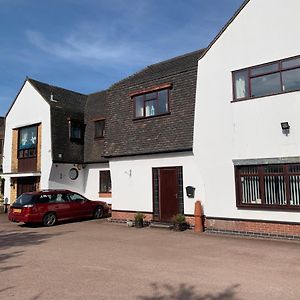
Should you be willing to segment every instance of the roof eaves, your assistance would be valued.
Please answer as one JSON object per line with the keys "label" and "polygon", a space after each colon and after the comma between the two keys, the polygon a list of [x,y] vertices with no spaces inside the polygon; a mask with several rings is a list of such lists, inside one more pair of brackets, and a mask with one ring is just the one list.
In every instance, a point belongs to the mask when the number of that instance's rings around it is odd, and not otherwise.
{"label": "roof eaves", "polygon": [[200,55],[199,60],[203,58],[210,49],[220,37],[223,33],[230,25],[235,19],[243,9],[250,1],[251,0],[244,0],[244,1],[241,5],[236,11],[230,19],[219,32],[208,46],[204,52]]}

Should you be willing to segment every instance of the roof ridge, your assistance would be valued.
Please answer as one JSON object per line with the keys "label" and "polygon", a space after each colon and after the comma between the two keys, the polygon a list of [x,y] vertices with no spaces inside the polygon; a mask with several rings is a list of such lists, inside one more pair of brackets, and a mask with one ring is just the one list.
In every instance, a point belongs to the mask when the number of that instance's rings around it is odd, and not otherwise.
{"label": "roof ridge", "polygon": [[49,84],[49,83],[42,82],[38,80],[36,80],[32,78],[27,77],[27,80],[32,83],[36,83],[51,87],[52,88],[56,88],[70,92],[83,96],[88,96],[88,94],[83,94],[72,90],[57,86]]}

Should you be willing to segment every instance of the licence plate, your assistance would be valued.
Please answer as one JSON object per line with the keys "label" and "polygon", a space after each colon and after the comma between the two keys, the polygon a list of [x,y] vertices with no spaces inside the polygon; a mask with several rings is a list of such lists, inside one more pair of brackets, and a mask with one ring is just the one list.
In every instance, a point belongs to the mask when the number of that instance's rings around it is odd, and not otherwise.
{"label": "licence plate", "polygon": [[13,209],[13,212],[16,213],[21,213],[22,210],[20,209]]}

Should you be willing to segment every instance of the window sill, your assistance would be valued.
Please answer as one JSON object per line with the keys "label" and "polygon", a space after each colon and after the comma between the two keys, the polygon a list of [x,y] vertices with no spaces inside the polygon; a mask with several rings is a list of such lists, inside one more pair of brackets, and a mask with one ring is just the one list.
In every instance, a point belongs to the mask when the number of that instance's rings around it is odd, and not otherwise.
{"label": "window sill", "polygon": [[135,122],[138,121],[142,121],[155,118],[158,118],[170,115],[172,113],[168,112],[166,113],[157,115],[144,117],[133,118],[134,123]]}
{"label": "window sill", "polygon": [[260,210],[279,211],[300,211],[300,206],[296,206],[288,205],[290,206],[284,205],[286,206],[276,205],[270,205],[252,204],[247,204],[241,205],[243,204],[239,204],[235,206],[239,209],[254,210]]}
{"label": "window sill", "polygon": [[101,192],[98,193],[99,197],[106,198],[111,198],[112,197],[112,193],[99,193]]}

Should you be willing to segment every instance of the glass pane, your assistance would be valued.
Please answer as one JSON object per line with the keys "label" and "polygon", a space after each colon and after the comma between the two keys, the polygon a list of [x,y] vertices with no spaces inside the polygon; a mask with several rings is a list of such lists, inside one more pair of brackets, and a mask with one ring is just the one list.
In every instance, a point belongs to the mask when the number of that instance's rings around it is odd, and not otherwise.
{"label": "glass pane", "polygon": [[242,203],[245,204],[261,204],[259,176],[247,176],[245,177],[241,177],[242,191]]}
{"label": "glass pane", "polygon": [[36,147],[37,139],[37,128],[36,126],[32,126],[32,127],[21,128],[19,132],[19,149],[25,149],[34,148]]}
{"label": "glass pane", "polygon": [[105,136],[104,135],[105,124],[105,120],[100,120],[102,121],[96,121],[95,124],[95,136],[96,138],[101,137]]}
{"label": "glass pane", "polygon": [[239,168],[241,174],[257,174],[258,172],[258,167],[256,166],[244,166]]}
{"label": "glass pane", "polygon": [[264,172],[267,173],[282,173],[284,172],[284,168],[283,166],[275,165],[271,165],[269,166],[265,166],[264,168]]}
{"label": "glass pane", "polygon": [[284,176],[264,176],[265,199],[265,203],[269,205],[286,205],[287,201],[286,200],[286,193]]}
{"label": "glass pane", "polygon": [[258,77],[254,78],[251,79],[251,97],[255,97],[274,94],[282,92],[281,91],[280,73],[276,73],[272,74]]}
{"label": "glass pane", "polygon": [[283,69],[296,67],[299,66],[300,66],[300,58],[293,58],[295,59],[290,59],[282,62],[282,67]]}
{"label": "glass pane", "polygon": [[235,99],[241,99],[249,96],[248,85],[249,87],[248,80],[248,71],[246,70],[242,71],[239,71],[234,73],[234,77]]}
{"label": "glass pane", "polygon": [[75,139],[81,139],[81,127],[77,125],[72,125],[71,130],[71,137]]}
{"label": "glass pane", "polygon": [[298,175],[294,175],[296,176],[289,176],[290,188],[291,199],[290,200],[290,205],[297,206],[295,205],[299,206],[300,204],[300,176]]}
{"label": "glass pane", "polygon": [[103,193],[111,193],[111,180],[110,171],[100,171],[100,192]]}
{"label": "glass pane", "polygon": [[146,100],[150,100],[158,98],[157,97],[157,92],[152,92],[154,93],[149,93],[144,96],[146,96]]}
{"label": "glass pane", "polygon": [[264,74],[271,72],[275,72],[279,70],[279,63],[275,63],[273,64],[269,64],[264,66],[253,68],[251,70],[251,76],[254,76]]}
{"label": "glass pane", "polygon": [[282,72],[283,89],[285,92],[297,90],[300,90],[300,68],[296,69]]}
{"label": "glass pane", "polygon": [[144,115],[144,102],[143,98],[145,97],[142,96],[138,96],[134,98],[135,100],[135,117],[143,117]]}
{"label": "glass pane", "polygon": [[168,90],[163,90],[158,92],[158,114],[168,113]]}
{"label": "glass pane", "polygon": [[153,116],[157,114],[156,109],[156,100],[149,100],[151,101],[147,101],[146,104],[146,116]]}

